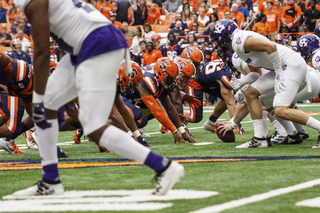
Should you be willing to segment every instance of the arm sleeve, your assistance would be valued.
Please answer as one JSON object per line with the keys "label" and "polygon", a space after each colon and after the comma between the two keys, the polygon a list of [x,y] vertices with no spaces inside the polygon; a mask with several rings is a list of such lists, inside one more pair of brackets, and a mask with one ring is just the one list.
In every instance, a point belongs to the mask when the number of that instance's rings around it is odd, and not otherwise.
{"label": "arm sleeve", "polygon": [[143,102],[148,108],[157,120],[164,126],[172,132],[176,131],[176,128],[172,123],[165,113],[160,107],[153,96],[151,95],[145,95],[147,96],[142,96],[141,99]]}

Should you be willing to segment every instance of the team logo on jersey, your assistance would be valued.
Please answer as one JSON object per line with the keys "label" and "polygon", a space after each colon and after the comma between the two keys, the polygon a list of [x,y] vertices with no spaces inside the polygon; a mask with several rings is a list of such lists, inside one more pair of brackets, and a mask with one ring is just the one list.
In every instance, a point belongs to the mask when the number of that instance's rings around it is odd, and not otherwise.
{"label": "team logo on jersey", "polygon": [[319,62],[320,61],[320,57],[318,55],[315,59],[316,62]]}
{"label": "team logo on jersey", "polygon": [[306,47],[308,45],[307,40],[306,38],[302,38],[304,39],[300,39],[299,42],[299,46],[302,47]]}
{"label": "team logo on jersey", "polygon": [[215,27],[214,33],[218,33],[218,34],[222,33],[222,32],[225,28],[225,26],[220,23],[218,23]]}
{"label": "team logo on jersey", "polygon": [[285,63],[282,68],[282,70],[286,70],[287,66]]}
{"label": "team logo on jersey", "polygon": [[239,36],[236,41],[237,44],[241,44],[241,40]]}

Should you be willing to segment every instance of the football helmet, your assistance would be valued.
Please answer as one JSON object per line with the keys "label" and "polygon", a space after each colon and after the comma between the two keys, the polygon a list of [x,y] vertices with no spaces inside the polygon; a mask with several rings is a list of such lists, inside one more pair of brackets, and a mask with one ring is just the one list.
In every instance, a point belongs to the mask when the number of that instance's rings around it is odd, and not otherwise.
{"label": "football helmet", "polygon": [[172,89],[174,88],[176,84],[175,80],[179,73],[179,68],[177,64],[171,59],[167,57],[163,57],[163,58],[158,59],[153,68],[154,72],[158,79],[160,84],[166,89]]}
{"label": "football helmet", "polygon": [[156,44],[161,40],[161,36],[158,34],[156,33],[151,36],[151,40],[152,40],[154,44]]}
{"label": "football helmet", "polygon": [[279,44],[283,44],[283,39],[281,35],[279,34],[274,37],[274,41]]}
{"label": "football helmet", "polygon": [[117,77],[117,82],[120,89],[120,92],[124,92],[128,89],[133,86],[137,86],[141,83],[143,76],[142,71],[139,65],[135,62],[131,61],[132,71],[133,72],[129,75],[128,76],[125,72],[125,61],[123,61],[120,66]]}
{"label": "football helmet", "polygon": [[194,77],[194,76],[196,73],[196,69],[194,65],[191,61],[184,58],[176,58],[174,61],[177,63],[180,71],[177,77],[176,78],[177,85],[179,89],[186,89],[189,83],[189,80]]}
{"label": "football helmet", "polygon": [[304,59],[307,63],[314,52],[320,48],[320,38],[313,34],[306,34],[302,36],[301,36],[298,41],[297,44],[297,48],[301,55]]}
{"label": "football helmet", "polygon": [[203,53],[199,48],[193,47],[186,47],[183,51],[181,55],[181,58],[189,59],[193,63],[196,68],[196,69],[197,74],[201,70],[204,63],[204,57]]}
{"label": "football helmet", "polygon": [[210,31],[210,38],[220,46],[224,49],[227,48],[227,50],[232,41],[232,36],[235,31],[238,30],[238,26],[237,25],[234,21],[225,19],[223,19],[214,23]]}
{"label": "football helmet", "polygon": [[319,38],[320,36],[320,24],[319,24],[315,27],[314,32],[314,34],[318,36]]}

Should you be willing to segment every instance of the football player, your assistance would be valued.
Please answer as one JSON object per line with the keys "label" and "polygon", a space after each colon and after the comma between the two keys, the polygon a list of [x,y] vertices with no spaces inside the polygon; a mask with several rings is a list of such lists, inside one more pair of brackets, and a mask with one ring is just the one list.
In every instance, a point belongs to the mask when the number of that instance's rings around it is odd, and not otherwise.
{"label": "football player", "polygon": [[[253,123],[254,137],[248,142],[237,148],[263,148],[268,147],[267,134],[267,130],[264,126],[262,116],[262,106],[259,97],[262,94],[269,92],[274,89],[276,93],[273,104],[275,108],[275,114],[281,118],[312,127],[320,132],[320,121],[311,117],[304,112],[299,110],[291,109],[290,106],[301,84],[306,80],[307,66],[304,60],[299,54],[288,48],[270,41],[265,37],[254,32],[239,30],[237,24],[230,20],[218,20],[213,26],[210,33],[210,38],[226,51],[233,49],[242,60],[248,63],[250,71],[257,72],[262,68],[266,68],[275,72],[275,79],[269,79],[271,76],[265,79],[266,75],[263,75],[255,81],[256,87],[249,85],[244,92]],[[266,80],[271,80],[270,82]]]}
{"label": "football player", "polygon": [[178,44],[175,34],[171,32],[171,34],[169,31],[168,36],[168,43],[162,45],[162,53],[164,57],[170,57],[168,58],[173,59],[177,56],[180,56],[182,51],[180,44]]}

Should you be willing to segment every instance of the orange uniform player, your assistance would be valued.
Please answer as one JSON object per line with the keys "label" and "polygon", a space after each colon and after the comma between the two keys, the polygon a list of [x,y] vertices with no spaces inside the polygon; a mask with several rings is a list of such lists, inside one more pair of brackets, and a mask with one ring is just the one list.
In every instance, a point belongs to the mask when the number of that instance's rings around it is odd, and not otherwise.
{"label": "orange uniform player", "polygon": [[142,57],[143,59],[143,64],[144,66],[154,63],[159,59],[163,57],[162,53],[161,52],[161,51],[154,49],[154,45],[153,42],[148,42],[147,45],[147,51],[145,53],[144,52]]}
{"label": "orange uniform player", "polygon": [[156,5],[157,4],[153,3],[148,8],[148,14],[147,21],[151,24],[159,24],[160,18],[160,14],[161,16],[160,10],[156,8]]}

